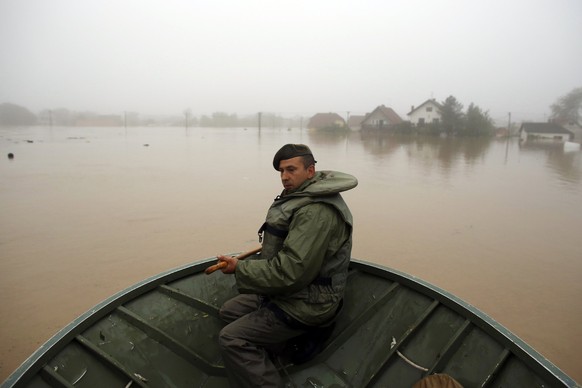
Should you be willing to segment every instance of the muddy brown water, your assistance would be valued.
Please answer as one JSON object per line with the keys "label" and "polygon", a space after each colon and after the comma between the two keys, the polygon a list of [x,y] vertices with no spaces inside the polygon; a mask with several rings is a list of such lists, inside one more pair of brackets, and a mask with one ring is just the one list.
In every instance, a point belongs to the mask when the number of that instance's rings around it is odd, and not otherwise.
{"label": "muddy brown water", "polygon": [[354,214],[355,224],[353,256],[410,273],[455,294],[493,317],[578,381],[582,381],[582,241],[582,152],[564,152],[562,145],[554,142],[535,143],[499,140],[402,137],[355,132],[340,135],[296,129],[122,128],[0,128],[0,382],[34,351],[69,322],[109,296],[145,278],[180,265],[216,255],[250,249],[257,245],[256,232],[272,199],[281,191],[279,177],[270,164],[275,151],[286,142],[309,144],[318,160],[317,169],[335,169],[356,175],[360,186],[344,195]]}

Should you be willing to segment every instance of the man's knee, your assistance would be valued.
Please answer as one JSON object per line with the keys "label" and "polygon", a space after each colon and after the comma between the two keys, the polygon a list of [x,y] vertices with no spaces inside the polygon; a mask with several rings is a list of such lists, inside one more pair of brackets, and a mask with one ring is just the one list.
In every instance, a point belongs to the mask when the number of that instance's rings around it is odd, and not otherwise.
{"label": "man's knee", "polygon": [[222,320],[230,323],[243,316],[251,312],[256,311],[259,306],[259,299],[257,295],[242,294],[232,298],[224,303],[219,310],[219,316]]}
{"label": "man's knee", "polygon": [[244,314],[240,310],[239,306],[233,301],[227,301],[220,307],[219,312],[219,317],[224,321],[230,323],[241,317]]}

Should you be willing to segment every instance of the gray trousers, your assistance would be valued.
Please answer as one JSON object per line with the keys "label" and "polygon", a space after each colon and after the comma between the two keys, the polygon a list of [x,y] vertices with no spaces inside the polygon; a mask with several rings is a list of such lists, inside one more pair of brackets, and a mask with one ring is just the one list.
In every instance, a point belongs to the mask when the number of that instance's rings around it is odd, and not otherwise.
{"label": "gray trousers", "polygon": [[230,323],[219,332],[219,345],[231,387],[282,387],[283,383],[276,367],[268,353],[280,350],[287,340],[302,334],[303,330],[291,328],[281,320],[268,308],[261,308],[261,297],[253,294],[241,294],[226,302],[220,310],[220,317]]}

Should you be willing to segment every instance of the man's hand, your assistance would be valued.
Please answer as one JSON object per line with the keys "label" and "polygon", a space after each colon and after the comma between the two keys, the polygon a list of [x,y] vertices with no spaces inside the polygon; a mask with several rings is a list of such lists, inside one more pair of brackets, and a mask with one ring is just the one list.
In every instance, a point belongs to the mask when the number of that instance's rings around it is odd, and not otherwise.
{"label": "man's hand", "polygon": [[227,266],[226,267],[221,269],[222,272],[226,274],[230,274],[234,273],[238,262],[238,260],[236,257],[220,255],[217,255],[217,259],[221,262],[226,262]]}

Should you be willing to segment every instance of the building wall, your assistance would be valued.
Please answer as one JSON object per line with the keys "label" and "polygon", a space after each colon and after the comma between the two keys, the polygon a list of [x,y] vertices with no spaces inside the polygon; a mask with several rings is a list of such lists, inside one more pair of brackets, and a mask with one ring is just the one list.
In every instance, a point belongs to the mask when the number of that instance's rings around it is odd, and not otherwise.
{"label": "building wall", "polygon": [[376,111],[371,114],[363,123],[362,121],[362,127],[373,128],[387,128],[393,125],[391,121],[380,111]]}
{"label": "building wall", "polygon": [[573,124],[568,124],[562,125],[565,129],[570,130],[574,135],[572,141],[579,143],[582,143],[582,129],[579,125],[575,124],[571,123]]}
{"label": "building wall", "polygon": [[414,125],[419,125],[419,123],[422,123],[422,119],[424,119],[424,124],[429,124],[436,120],[440,121],[441,117],[440,113],[436,105],[430,102],[424,105],[410,114],[410,122]]}
{"label": "building wall", "polygon": [[375,112],[374,112],[367,118],[363,124],[365,125],[377,127],[381,125],[380,124],[382,121],[383,125],[383,126],[387,126],[390,124],[387,119],[381,112],[377,111]]}
{"label": "building wall", "polygon": [[570,135],[568,134],[543,133],[528,133],[525,131],[521,131],[520,138],[525,141],[526,140],[531,139],[531,140],[535,139],[548,140],[565,141],[569,141],[570,139]]}

